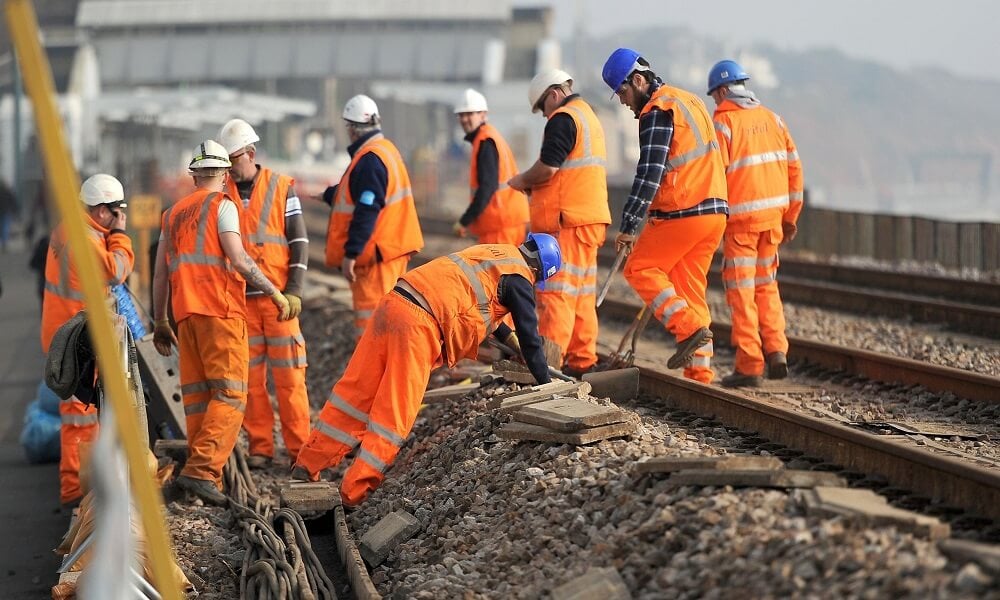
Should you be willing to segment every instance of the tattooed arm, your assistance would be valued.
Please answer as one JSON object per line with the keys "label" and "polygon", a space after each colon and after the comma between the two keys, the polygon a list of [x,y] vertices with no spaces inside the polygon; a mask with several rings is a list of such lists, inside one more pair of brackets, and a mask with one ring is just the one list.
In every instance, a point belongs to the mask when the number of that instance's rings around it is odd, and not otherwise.
{"label": "tattooed arm", "polygon": [[234,268],[246,279],[247,283],[260,290],[268,296],[272,296],[279,291],[276,287],[262,272],[253,260],[245,251],[239,234],[234,232],[222,232],[219,237],[224,253],[231,262]]}

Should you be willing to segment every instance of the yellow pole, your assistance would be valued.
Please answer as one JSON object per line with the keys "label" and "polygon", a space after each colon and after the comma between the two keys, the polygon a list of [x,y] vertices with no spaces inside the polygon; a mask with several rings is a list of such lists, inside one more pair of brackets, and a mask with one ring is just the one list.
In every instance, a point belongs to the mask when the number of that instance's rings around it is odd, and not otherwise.
{"label": "yellow pole", "polygon": [[53,79],[49,63],[40,45],[38,24],[33,7],[28,0],[6,0],[4,5],[8,30],[19,60],[26,90],[33,104],[37,131],[43,155],[46,175],[50,182],[56,205],[69,239],[69,245],[78,269],[88,316],[88,327],[95,346],[102,380],[113,408],[116,423],[126,454],[147,540],[156,588],[164,599],[180,600],[180,593],[172,578],[173,558],[164,523],[162,498],[153,482],[146,463],[148,448],[141,443],[136,419],[129,401],[129,392],[118,354],[118,344],[113,333],[112,323],[105,307],[103,283],[107,278],[99,274],[97,259],[87,239],[78,196],[80,181],[68,152],[56,103]]}

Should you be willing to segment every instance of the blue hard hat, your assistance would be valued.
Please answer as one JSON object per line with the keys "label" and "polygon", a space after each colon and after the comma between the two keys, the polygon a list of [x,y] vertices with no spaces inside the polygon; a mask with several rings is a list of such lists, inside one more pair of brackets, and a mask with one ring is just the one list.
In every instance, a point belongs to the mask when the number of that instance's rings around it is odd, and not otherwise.
{"label": "blue hard hat", "polygon": [[561,250],[558,241],[551,235],[543,233],[529,233],[525,242],[526,248],[529,253],[534,252],[530,244],[533,244],[537,252],[537,256],[541,267],[539,277],[539,281],[543,281],[554,275],[561,269],[562,263]]}
{"label": "blue hard hat", "polygon": [[710,71],[708,77],[708,90],[705,94],[710,95],[717,88],[722,85],[750,79],[750,77],[741,65],[734,61],[730,60],[722,60],[715,64]]}
{"label": "blue hard hat", "polygon": [[602,70],[602,77],[605,83],[611,88],[612,92],[617,92],[633,70],[637,60],[641,55],[634,50],[627,48],[617,48],[609,57],[605,63]]}

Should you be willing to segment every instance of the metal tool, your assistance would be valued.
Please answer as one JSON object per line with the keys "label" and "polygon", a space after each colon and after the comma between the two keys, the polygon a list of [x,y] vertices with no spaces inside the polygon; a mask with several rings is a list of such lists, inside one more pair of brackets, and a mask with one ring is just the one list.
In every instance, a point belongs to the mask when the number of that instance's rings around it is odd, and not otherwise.
{"label": "metal tool", "polygon": [[623,337],[615,353],[610,356],[609,365],[610,369],[621,369],[633,366],[638,341],[647,325],[654,311],[649,306],[644,305],[633,321]]}
{"label": "metal tool", "polygon": [[[487,343],[493,346],[509,357],[515,357],[519,355],[513,348],[501,342],[491,335],[487,337]],[[549,375],[554,378],[566,381],[577,381],[571,377],[566,375],[554,367],[548,366]]]}
{"label": "metal tool", "polygon": [[607,295],[611,284],[618,270],[621,266],[629,250],[629,245],[624,245],[621,250],[618,251],[614,262],[596,300],[596,306],[599,308]]}

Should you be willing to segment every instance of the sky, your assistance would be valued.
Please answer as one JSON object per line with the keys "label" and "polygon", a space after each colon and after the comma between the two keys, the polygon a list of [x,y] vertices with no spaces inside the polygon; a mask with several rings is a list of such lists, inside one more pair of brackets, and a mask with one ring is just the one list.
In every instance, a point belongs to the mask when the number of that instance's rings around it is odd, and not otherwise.
{"label": "sky", "polygon": [[569,37],[576,21],[581,19],[587,33],[611,33],[655,24],[685,26],[697,33],[732,42],[736,51],[742,43],[766,42],[784,49],[835,48],[854,58],[866,59],[904,69],[927,66],[939,67],[969,78],[1000,81],[1000,44],[995,26],[1000,20],[1000,3],[996,0],[953,0],[949,2],[922,0],[723,0],[704,1],[693,0],[513,0],[515,6],[551,5],[555,10],[553,25],[555,36],[562,39]]}

